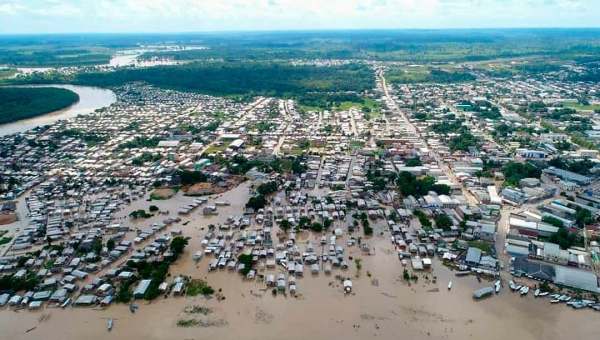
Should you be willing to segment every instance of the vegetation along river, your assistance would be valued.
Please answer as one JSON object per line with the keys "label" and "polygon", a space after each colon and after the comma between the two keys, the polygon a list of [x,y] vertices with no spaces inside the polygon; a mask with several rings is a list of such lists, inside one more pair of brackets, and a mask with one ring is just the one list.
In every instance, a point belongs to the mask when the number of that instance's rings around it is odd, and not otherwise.
{"label": "vegetation along river", "polygon": [[42,87],[50,87],[63,88],[74,92],[79,95],[79,101],[64,109],[28,119],[22,120],[0,125],[0,136],[3,136],[27,131],[36,127],[51,124],[57,121],[74,117],[80,114],[86,114],[101,108],[109,106],[116,101],[116,95],[110,90],[104,89],[97,87],[66,85],[39,85]]}

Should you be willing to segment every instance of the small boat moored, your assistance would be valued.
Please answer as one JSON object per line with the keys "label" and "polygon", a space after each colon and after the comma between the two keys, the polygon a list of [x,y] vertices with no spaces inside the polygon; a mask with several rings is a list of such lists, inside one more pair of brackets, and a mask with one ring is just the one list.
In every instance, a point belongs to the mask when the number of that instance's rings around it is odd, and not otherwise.
{"label": "small boat moored", "polygon": [[516,291],[516,286],[514,282],[515,281],[510,280],[512,281],[509,281],[509,285],[510,289],[514,291],[515,289]]}
{"label": "small boat moored", "polygon": [[447,290],[451,290],[452,286],[452,282],[451,280],[448,284],[447,288],[449,289]]}
{"label": "small boat moored", "polygon": [[114,319],[109,319],[107,327],[108,330],[111,331],[114,325]]}
{"label": "small boat moored", "polygon": [[539,296],[541,297],[546,296],[550,293],[548,292],[540,292]]}
{"label": "small boat moored", "polygon": [[538,297],[540,293],[540,289],[538,289],[540,288],[536,289],[534,293],[534,297],[538,298],[536,297]]}
{"label": "small boat moored", "polygon": [[72,301],[72,299],[71,298],[67,298],[61,305],[61,309],[62,307],[63,309],[70,305]]}
{"label": "small boat moored", "polygon": [[561,302],[561,301],[557,299],[553,299],[549,301],[554,304],[557,303]]}

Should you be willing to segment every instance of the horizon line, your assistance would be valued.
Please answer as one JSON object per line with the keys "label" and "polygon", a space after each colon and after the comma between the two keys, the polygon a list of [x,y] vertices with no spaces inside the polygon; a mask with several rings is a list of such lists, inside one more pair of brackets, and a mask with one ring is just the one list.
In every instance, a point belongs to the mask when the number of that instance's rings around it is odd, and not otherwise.
{"label": "horizon line", "polygon": [[481,31],[504,30],[508,31],[513,30],[529,30],[533,31],[540,30],[596,30],[600,31],[600,26],[572,27],[552,26],[524,27],[511,27],[499,26],[499,27],[443,28],[347,28],[334,28],[312,29],[284,29],[230,30],[185,31],[168,31],[164,32],[154,31],[131,31],[113,32],[101,31],[79,32],[53,32],[49,33],[41,32],[24,32],[4,33],[0,32],[0,37],[5,36],[40,36],[63,35],[123,35],[134,34],[157,35],[167,35],[171,34],[180,35],[186,34],[189,35],[237,33],[272,33],[333,32],[342,32],[346,31],[363,32],[376,31],[380,32],[387,31],[391,32],[408,31]]}

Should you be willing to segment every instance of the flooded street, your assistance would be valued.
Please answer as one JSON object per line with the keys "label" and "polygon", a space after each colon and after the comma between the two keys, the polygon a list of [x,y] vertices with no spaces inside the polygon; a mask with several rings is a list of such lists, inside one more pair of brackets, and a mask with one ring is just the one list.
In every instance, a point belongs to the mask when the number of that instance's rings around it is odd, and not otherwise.
{"label": "flooded street", "polygon": [[[505,288],[498,294],[479,301],[472,300],[472,291],[494,283],[484,281],[480,283],[472,276],[458,278],[436,259],[430,272],[416,273],[419,281],[406,284],[402,278],[403,268],[387,235],[376,232],[376,236],[364,240],[372,246],[374,255],[366,255],[356,246],[345,246],[347,258],[362,259],[362,269],[358,272],[354,260],[349,260],[349,269],[334,269],[331,275],[305,273],[305,277],[297,277],[297,296],[273,295],[263,282],[245,280],[236,272],[225,269],[209,273],[207,266],[212,256],[206,256],[197,263],[192,259],[207,231],[207,225],[223,223],[229,214],[239,214],[250,193],[245,183],[215,199],[230,201],[232,205],[219,208],[219,216],[203,217],[198,209],[182,219],[182,223],[174,225],[191,239],[182,258],[169,270],[172,277],[182,274],[204,279],[226,299],[221,301],[199,297],[178,297],[160,298],[149,304],[141,300],[137,302],[139,309],[134,315],[127,306],[114,305],[103,311],[86,308],[45,308],[38,311],[11,311],[5,308],[0,312],[0,338],[11,339],[101,339],[109,337],[116,339],[144,338],[149,339],[281,339],[283,333],[287,339],[326,338],[363,339],[368,338],[461,339],[596,339],[598,313],[590,310],[574,310],[563,305],[551,305],[548,298],[523,297],[508,290],[506,281],[510,279],[507,273],[503,274]],[[194,200],[179,193],[169,201],[134,201],[130,208],[120,212],[122,218],[132,209],[146,209],[152,204],[174,215],[178,208]],[[181,328],[176,322],[197,316],[212,326]],[[190,316],[182,312],[186,306],[206,306],[213,312],[208,315]],[[164,215],[133,223],[124,218],[123,223],[142,228],[165,219]],[[353,293],[344,295],[340,277],[349,277],[353,282]],[[284,273],[284,268],[279,267],[258,272],[262,275]],[[309,239],[316,245],[320,235],[306,233],[298,239]],[[106,326],[109,318],[114,318],[114,329],[109,333]],[[446,289],[449,281],[453,281],[452,291]],[[343,245],[350,236],[344,234]],[[213,204],[215,198],[210,198],[207,204]],[[345,222],[335,221],[340,228]]]}
{"label": "flooded street", "polygon": [[53,87],[71,90],[79,95],[79,101],[64,109],[29,119],[22,120],[6,124],[0,125],[0,136],[2,136],[27,131],[36,127],[51,124],[57,121],[75,117],[80,114],[86,114],[101,108],[109,106],[116,101],[116,95],[110,90],[94,87],[70,85],[39,85],[39,87]]}

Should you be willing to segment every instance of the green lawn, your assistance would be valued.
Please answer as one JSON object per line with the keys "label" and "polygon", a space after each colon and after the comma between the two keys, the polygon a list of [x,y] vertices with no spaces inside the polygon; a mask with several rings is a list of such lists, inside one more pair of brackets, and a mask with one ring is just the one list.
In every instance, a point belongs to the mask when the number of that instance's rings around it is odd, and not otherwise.
{"label": "green lawn", "polygon": [[217,152],[221,152],[225,151],[230,144],[230,142],[224,142],[223,145],[219,146],[213,145],[206,150],[205,153],[208,154],[216,153]]}
{"label": "green lawn", "polygon": [[489,243],[481,241],[469,241],[468,243],[470,247],[478,248],[485,252],[489,253],[491,248]]}
{"label": "green lawn", "polygon": [[600,105],[582,105],[575,103],[564,103],[564,107],[573,108],[571,109],[580,110],[600,110]]}
{"label": "green lawn", "polygon": [[369,108],[372,112],[370,113],[375,113],[380,111],[381,107],[381,103],[378,102],[374,100],[367,98],[366,98],[364,102],[365,103],[359,103],[347,101],[341,103],[340,106],[337,107],[333,110],[337,112],[344,111],[348,111],[351,107],[356,107],[360,109],[365,108]]}
{"label": "green lawn", "polygon": [[14,76],[17,72],[17,70],[13,69],[4,69],[0,68],[0,79],[3,78],[8,78]]}
{"label": "green lawn", "polygon": [[324,110],[318,107],[311,106],[305,105],[299,105],[299,108],[305,112],[314,111],[316,111],[319,112]]}

